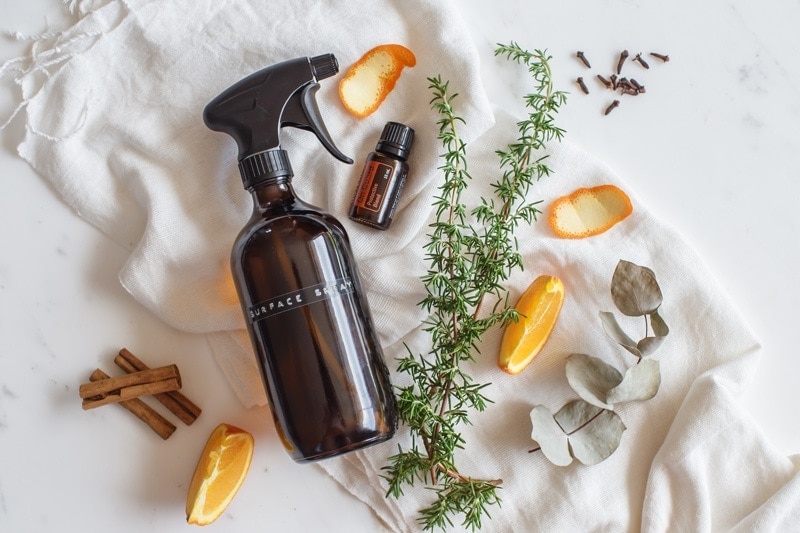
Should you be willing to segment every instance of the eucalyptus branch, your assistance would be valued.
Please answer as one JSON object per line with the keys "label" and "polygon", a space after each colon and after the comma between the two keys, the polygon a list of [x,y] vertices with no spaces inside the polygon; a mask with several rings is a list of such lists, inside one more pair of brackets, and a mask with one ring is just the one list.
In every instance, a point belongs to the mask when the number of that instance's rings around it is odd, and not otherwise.
{"label": "eucalyptus branch", "polygon": [[[646,336],[636,342],[623,330],[613,313],[602,311],[599,316],[608,337],[637,358],[637,362],[622,372],[599,358],[582,353],[573,353],[567,357],[565,368],[566,380],[580,398],[569,402],[554,414],[546,406],[538,405],[531,410],[531,438],[539,445],[530,452],[541,451],[547,459],[559,466],[568,466],[575,459],[586,465],[596,464],[608,458],[618,447],[626,427],[620,415],[615,411],[616,405],[633,401],[647,401],[656,395],[661,383],[660,361],[650,357],[659,347],[669,333],[669,328],[659,313],[663,295],[652,270],[620,259],[612,277],[611,296],[618,310],[628,317],[645,316]],[[652,335],[646,330],[649,317]]]}
{"label": "eucalyptus branch", "polygon": [[[528,53],[514,43],[500,46],[496,52],[527,66],[535,82],[535,92],[524,97],[530,115],[518,124],[518,140],[499,152],[501,176],[492,185],[493,197],[481,199],[477,207],[469,209],[461,199],[471,180],[467,164],[467,149],[457,130],[465,121],[454,111],[453,102],[457,96],[439,76],[428,79],[433,97],[430,104],[438,114],[438,137],[443,147],[441,170],[445,178],[433,202],[436,216],[425,247],[428,272],[421,278],[427,293],[420,305],[430,315],[423,324],[431,339],[431,350],[425,355],[410,352],[398,360],[398,371],[407,375],[410,383],[397,389],[400,420],[410,428],[411,443],[407,450],[400,446],[384,469],[389,495],[401,497],[404,487],[421,481],[435,493],[434,503],[420,511],[420,521],[426,530],[451,526],[453,515],[462,515],[462,524],[474,530],[489,516],[489,506],[501,504],[498,491],[503,481],[475,479],[460,472],[455,463],[455,453],[466,444],[459,427],[470,422],[470,411],[484,411],[492,401],[483,394],[489,383],[476,383],[466,370],[467,363],[473,362],[483,335],[493,327],[513,319],[516,314],[508,303],[508,292],[504,285],[513,269],[523,268],[514,233],[521,224],[533,222],[539,213],[536,202],[527,200],[532,184],[550,172],[541,153],[550,140],[561,138],[564,131],[554,126],[554,115],[565,100],[564,94],[553,90],[547,56],[542,52]],[[494,303],[485,311],[481,306],[490,300]]]}

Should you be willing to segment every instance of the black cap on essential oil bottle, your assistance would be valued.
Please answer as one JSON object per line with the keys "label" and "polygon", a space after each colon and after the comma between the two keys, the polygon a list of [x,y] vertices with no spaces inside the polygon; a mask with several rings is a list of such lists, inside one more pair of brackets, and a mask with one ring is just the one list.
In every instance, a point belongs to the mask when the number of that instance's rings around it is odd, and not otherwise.
{"label": "black cap on essential oil bottle", "polygon": [[404,160],[408,158],[414,138],[414,130],[409,126],[396,122],[388,122],[385,126],[376,147],[376,151],[393,155],[398,158]]}

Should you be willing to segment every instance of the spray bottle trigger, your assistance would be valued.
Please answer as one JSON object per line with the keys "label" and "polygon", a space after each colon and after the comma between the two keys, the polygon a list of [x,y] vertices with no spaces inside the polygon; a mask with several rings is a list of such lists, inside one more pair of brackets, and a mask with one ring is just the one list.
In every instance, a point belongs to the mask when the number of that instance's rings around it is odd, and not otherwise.
{"label": "spray bottle trigger", "polygon": [[352,164],[353,160],[341,152],[334,143],[322,119],[315,97],[316,92],[321,86],[317,83],[309,83],[291,97],[284,108],[281,119],[281,127],[289,126],[313,132],[325,148],[335,157],[345,163]]}

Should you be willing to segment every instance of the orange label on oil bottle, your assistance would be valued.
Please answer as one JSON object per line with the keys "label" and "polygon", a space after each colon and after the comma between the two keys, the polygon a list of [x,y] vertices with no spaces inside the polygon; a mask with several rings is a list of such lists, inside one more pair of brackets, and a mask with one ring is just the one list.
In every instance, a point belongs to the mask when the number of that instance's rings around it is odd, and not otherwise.
{"label": "orange label on oil bottle", "polygon": [[391,180],[392,174],[392,167],[383,163],[372,161],[365,166],[363,174],[360,181],[360,187],[357,194],[355,204],[358,207],[375,212],[379,211],[384,200],[387,188]]}

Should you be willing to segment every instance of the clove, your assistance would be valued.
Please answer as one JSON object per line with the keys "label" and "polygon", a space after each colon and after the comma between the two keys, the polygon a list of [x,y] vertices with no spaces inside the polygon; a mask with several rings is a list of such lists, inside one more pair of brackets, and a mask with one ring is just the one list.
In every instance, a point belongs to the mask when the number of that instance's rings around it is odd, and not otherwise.
{"label": "clove", "polygon": [[596,77],[605,87],[609,89],[613,89],[613,83],[599,74]]}
{"label": "clove", "polygon": [[619,106],[620,101],[615,99],[604,111],[604,115],[608,115],[614,109]]}
{"label": "clove", "polygon": [[620,56],[618,62],[616,71],[618,75],[621,74],[622,67],[624,62],[627,58],[629,55],[627,48],[620,53]]}
{"label": "clove", "polygon": [[[610,76],[605,76],[600,74],[596,74],[596,78],[603,87],[620,95],[626,95],[635,96],[646,93],[645,86],[640,83],[635,79],[622,76],[622,71],[625,61],[629,59],[634,62],[639,63],[642,68],[646,69],[650,69],[650,65],[645,59],[643,52],[638,52],[631,59],[629,49],[623,49],[619,55],[615,70]],[[583,93],[588,95],[590,91],[585,81],[584,77],[577,77],[575,81]],[[610,114],[620,103],[619,99],[614,99],[603,111],[604,115]],[[658,59],[663,62],[668,62],[670,59],[668,55],[655,52],[648,52],[651,56]],[[581,60],[587,68],[591,68],[590,64],[583,51],[578,51],[575,56]]]}
{"label": "clove", "polygon": [[579,50],[576,54],[576,55],[583,63],[587,68],[591,68],[591,64],[585,56],[584,52]]}
{"label": "clove", "polygon": [[663,62],[668,62],[670,59],[668,55],[652,52],[650,52],[650,55],[662,61]]}
{"label": "clove", "polygon": [[646,69],[650,68],[648,63],[642,58],[642,54],[638,52],[634,58],[634,61],[639,62],[642,67]]}

